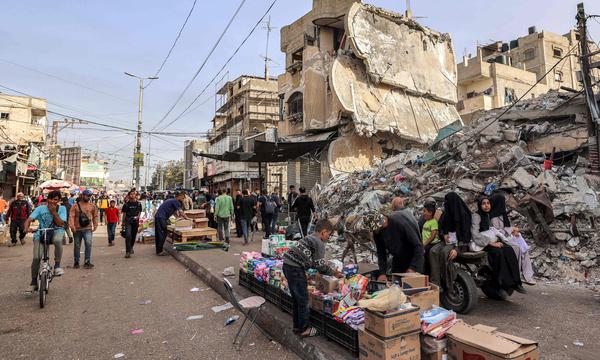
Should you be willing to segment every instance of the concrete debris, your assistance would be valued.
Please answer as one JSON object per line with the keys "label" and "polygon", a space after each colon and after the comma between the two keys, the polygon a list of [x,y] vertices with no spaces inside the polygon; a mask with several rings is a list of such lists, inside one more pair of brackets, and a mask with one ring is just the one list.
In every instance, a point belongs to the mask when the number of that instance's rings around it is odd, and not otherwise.
{"label": "concrete debris", "polygon": [[335,174],[327,184],[320,186],[316,201],[319,212],[325,217],[339,219],[336,223],[341,236],[328,244],[328,251],[334,257],[351,255],[353,246],[356,254],[355,261],[373,263],[377,260],[370,234],[361,228],[361,215],[372,208],[389,213],[391,199],[395,196],[405,197],[409,207],[418,215],[426,198],[433,197],[441,208],[446,192],[456,191],[473,207],[478,196],[499,191],[506,193],[511,223],[520,228],[531,247],[530,252],[536,276],[553,280],[581,282],[600,278],[598,259],[600,252],[600,203],[600,177],[588,174],[587,150],[585,142],[571,142],[572,134],[585,129],[585,122],[578,120],[586,110],[582,103],[556,91],[551,91],[546,95],[519,103],[500,120],[495,121],[502,109],[488,111],[466,125],[461,131],[438,142],[436,152],[412,149],[375,161],[372,168],[357,172]]}

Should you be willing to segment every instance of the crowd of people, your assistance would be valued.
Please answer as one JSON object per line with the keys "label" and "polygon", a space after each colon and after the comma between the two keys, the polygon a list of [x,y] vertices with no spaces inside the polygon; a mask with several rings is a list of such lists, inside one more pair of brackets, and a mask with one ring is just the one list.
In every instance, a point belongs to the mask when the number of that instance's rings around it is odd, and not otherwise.
{"label": "crowd of people", "polygon": [[371,211],[364,216],[363,221],[366,228],[372,231],[377,249],[380,279],[384,280],[387,273],[395,273],[416,272],[429,274],[431,282],[438,284],[443,290],[452,292],[455,279],[455,270],[454,261],[461,253],[485,251],[487,255],[487,262],[492,271],[491,280],[494,286],[502,296],[507,296],[514,291],[525,293],[522,284],[534,285],[533,271],[527,245],[518,228],[511,226],[506,207],[505,194],[498,193],[491,196],[481,196],[477,202],[477,209],[474,213],[457,193],[451,192],[445,195],[443,207],[438,209],[435,199],[429,197],[423,205],[422,213],[419,219],[414,216],[412,211],[404,206],[404,198],[395,198],[392,203],[392,212],[385,215],[377,211]]}

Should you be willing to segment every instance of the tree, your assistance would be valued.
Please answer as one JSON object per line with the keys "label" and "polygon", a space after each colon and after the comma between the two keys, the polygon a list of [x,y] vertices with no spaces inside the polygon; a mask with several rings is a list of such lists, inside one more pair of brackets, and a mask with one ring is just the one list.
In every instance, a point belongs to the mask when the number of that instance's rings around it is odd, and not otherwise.
{"label": "tree", "polygon": [[173,190],[183,185],[183,179],[184,165],[183,160],[176,161],[172,160],[165,164],[161,164],[157,166],[152,176],[152,186],[158,190],[160,187],[161,174],[162,175],[163,189],[168,190]]}

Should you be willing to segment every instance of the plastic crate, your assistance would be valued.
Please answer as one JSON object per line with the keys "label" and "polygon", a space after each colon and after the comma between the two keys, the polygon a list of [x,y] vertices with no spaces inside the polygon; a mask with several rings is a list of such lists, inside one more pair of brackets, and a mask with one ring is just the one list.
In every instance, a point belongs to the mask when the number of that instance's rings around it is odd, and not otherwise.
{"label": "plastic crate", "polygon": [[309,321],[310,325],[318,330],[320,334],[324,334],[325,332],[325,319],[326,315],[322,312],[312,309],[310,309]]}
{"label": "plastic crate", "polygon": [[293,301],[291,295],[286,294],[283,290],[279,290],[280,298],[280,308],[281,310],[290,314],[292,313],[293,305]]}
{"label": "plastic crate", "polygon": [[250,289],[250,274],[240,269],[239,272],[239,286],[243,287],[247,289]]}
{"label": "plastic crate", "polygon": [[325,331],[325,336],[329,339],[337,343],[345,348],[351,352],[355,355],[358,355],[359,346],[358,337],[358,331],[353,329],[349,326],[343,323],[337,322],[332,316],[324,315]]}
{"label": "plastic crate", "polygon": [[367,285],[366,289],[369,294],[373,293],[377,291],[383,290],[387,288],[387,283],[385,282],[369,281],[367,284]]}
{"label": "plastic crate", "polygon": [[259,281],[253,276],[252,275],[252,280],[250,283],[250,290],[257,295],[262,296],[260,297],[265,297],[265,292],[266,284],[263,282]]}
{"label": "plastic crate", "polygon": [[265,287],[265,293],[264,298],[268,301],[279,307],[280,305],[280,300],[279,289],[275,287],[268,284],[266,284]]}

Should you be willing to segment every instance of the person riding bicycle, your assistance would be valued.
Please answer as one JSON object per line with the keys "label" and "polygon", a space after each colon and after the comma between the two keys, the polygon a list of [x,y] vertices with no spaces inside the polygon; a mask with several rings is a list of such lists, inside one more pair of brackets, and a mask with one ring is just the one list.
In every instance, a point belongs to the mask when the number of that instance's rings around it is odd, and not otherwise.
{"label": "person riding bicycle", "polygon": [[60,276],[64,274],[64,270],[60,266],[62,255],[62,241],[64,234],[64,225],[67,219],[67,215],[66,208],[58,203],[62,197],[60,191],[51,191],[47,197],[47,205],[41,205],[35,208],[24,224],[25,228],[29,232],[34,232],[33,239],[33,256],[31,268],[31,274],[32,278],[31,285],[34,291],[37,291],[37,280],[42,250],[40,242],[42,231],[33,230],[29,227],[34,220],[38,220],[38,229],[43,229],[54,228],[52,238],[52,242],[54,246],[54,256],[55,260],[54,273],[55,276]]}

